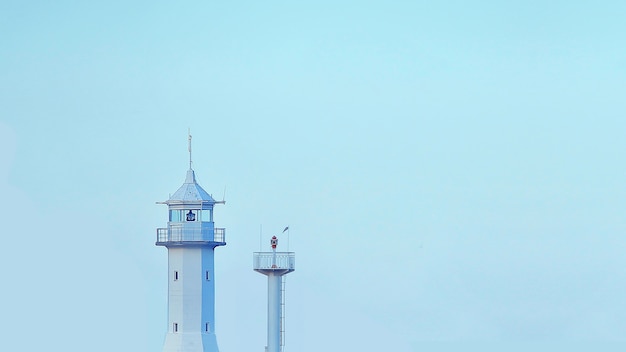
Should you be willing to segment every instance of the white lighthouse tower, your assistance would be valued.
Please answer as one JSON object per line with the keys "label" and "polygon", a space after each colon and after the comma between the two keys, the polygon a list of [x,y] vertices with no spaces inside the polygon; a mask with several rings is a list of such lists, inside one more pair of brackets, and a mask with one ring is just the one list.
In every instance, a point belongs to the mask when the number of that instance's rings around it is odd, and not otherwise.
{"label": "white lighthouse tower", "polygon": [[156,204],[167,204],[169,212],[169,220],[166,228],[158,228],[156,245],[166,247],[168,251],[168,329],[165,340],[163,352],[219,352],[215,332],[215,303],[214,248],[225,245],[225,228],[214,228],[213,213],[214,205],[225,203],[216,201],[197,183],[191,160],[191,136],[189,136],[189,148],[190,160],[185,182],[167,201]]}
{"label": "white lighthouse tower", "polygon": [[284,280],[283,276],[295,270],[295,252],[277,252],[278,239],[274,235],[271,240],[272,252],[255,252],[253,255],[253,269],[258,272],[268,276],[268,314],[267,318],[268,322],[267,341],[265,352],[281,352],[284,345]]}

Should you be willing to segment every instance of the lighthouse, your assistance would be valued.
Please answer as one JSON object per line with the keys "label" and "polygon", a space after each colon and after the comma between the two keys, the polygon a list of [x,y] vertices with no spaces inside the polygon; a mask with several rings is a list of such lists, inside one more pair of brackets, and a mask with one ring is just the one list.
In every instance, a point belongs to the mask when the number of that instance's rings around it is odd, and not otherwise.
{"label": "lighthouse", "polygon": [[168,256],[168,325],[163,352],[219,352],[215,331],[215,293],[214,252],[216,247],[225,246],[225,229],[214,227],[213,211],[216,204],[224,204],[224,201],[217,201],[197,183],[191,160],[191,134],[189,140],[189,166],[184,183],[167,201],[156,203],[168,205],[168,217],[167,227],[157,229],[156,245],[167,248]]}
{"label": "lighthouse", "polygon": [[284,293],[285,289],[283,276],[295,270],[295,252],[277,252],[278,239],[275,235],[270,239],[271,252],[257,252],[253,253],[253,269],[258,272],[268,277],[268,282],[267,345],[264,352],[282,352],[284,345]]}

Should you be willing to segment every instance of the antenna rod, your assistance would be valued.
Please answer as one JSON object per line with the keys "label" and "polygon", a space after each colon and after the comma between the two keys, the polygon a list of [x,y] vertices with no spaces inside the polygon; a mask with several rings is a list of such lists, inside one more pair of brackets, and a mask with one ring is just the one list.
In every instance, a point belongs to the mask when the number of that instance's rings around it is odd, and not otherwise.
{"label": "antenna rod", "polygon": [[192,150],[191,145],[192,137],[190,133],[190,128],[188,128],[188,142],[189,160],[189,168],[192,169]]}

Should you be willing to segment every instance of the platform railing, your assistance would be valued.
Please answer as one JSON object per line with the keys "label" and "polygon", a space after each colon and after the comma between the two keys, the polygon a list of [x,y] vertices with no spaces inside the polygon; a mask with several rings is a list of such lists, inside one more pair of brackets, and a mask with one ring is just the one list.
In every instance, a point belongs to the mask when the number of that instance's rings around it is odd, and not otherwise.
{"label": "platform railing", "polygon": [[253,252],[253,270],[271,270],[273,269],[278,270],[295,270],[295,252]]}
{"label": "platform railing", "polygon": [[210,241],[215,242],[225,242],[225,228],[216,228],[212,229],[210,228],[192,227],[194,228],[187,227],[171,226],[168,228],[157,228],[157,243],[168,242],[191,242],[195,241],[202,242]]}
{"label": "platform railing", "polygon": [[213,241],[216,242],[225,242],[225,228],[214,228],[214,237]]}

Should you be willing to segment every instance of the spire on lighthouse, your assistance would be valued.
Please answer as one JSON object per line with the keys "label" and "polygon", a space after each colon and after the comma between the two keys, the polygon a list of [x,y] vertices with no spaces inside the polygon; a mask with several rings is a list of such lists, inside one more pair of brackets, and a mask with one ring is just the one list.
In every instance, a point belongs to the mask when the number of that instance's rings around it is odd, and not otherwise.
{"label": "spire on lighthouse", "polygon": [[188,130],[188,143],[189,161],[189,169],[192,170],[192,150],[191,146],[192,136],[190,133],[190,127]]}
{"label": "spire on lighthouse", "polygon": [[213,205],[217,203],[223,203],[221,202],[216,202],[211,195],[202,188],[198,183],[195,175],[195,171],[192,168],[192,153],[191,143],[192,137],[189,133],[188,138],[189,166],[184,183],[178,189],[174,194],[170,196],[169,200],[159,203],[162,204],[182,204],[186,202],[200,202],[207,205]]}

